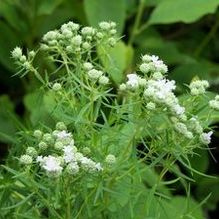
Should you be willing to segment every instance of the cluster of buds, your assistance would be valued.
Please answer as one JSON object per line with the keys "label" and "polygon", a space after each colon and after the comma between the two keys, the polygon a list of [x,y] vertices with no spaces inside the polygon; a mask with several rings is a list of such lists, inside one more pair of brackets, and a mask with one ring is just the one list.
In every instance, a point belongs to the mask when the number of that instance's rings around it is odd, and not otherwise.
{"label": "cluster of buds", "polygon": [[133,74],[128,74],[127,77],[128,79],[126,83],[122,83],[119,88],[120,88],[121,91],[128,89],[131,90],[135,90],[140,87],[144,87],[146,84],[146,79],[143,78],[139,76],[135,73],[131,73]]}
{"label": "cluster of buds", "polygon": [[160,60],[158,56],[152,55],[153,56],[148,55],[144,55],[143,57],[142,55],[142,62],[143,62],[140,66],[140,71],[146,74],[148,74],[150,73],[154,75],[153,77],[158,78],[156,79],[161,79],[163,74],[167,73],[168,70],[167,65],[164,64],[162,60]]}
{"label": "cluster of buds", "polygon": [[[146,102],[145,107],[147,110],[152,111],[159,107],[167,113],[173,123],[173,127],[175,131],[179,134],[183,135],[186,139],[198,139],[203,144],[209,144],[212,132],[205,133],[198,119],[193,117],[187,118],[186,110],[184,106],[181,106],[178,99],[175,95],[174,92],[176,88],[175,80],[169,80],[164,76],[167,72],[167,67],[162,60],[161,60],[156,56],[144,55],[142,58],[142,63],[140,66],[140,71],[146,76],[144,77],[140,76],[136,74],[127,74],[128,79],[126,83],[122,83],[119,88],[121,91],[128,90],[134,92],[138,90],[137,94],[144,97],[144,101]],[[203,94],[205,90],[209,85],[207,81],[194,81],[190,84],[191,94],[194,95]],[[217,95],[215,100],[211,100],[209,103],[211,107],[215,109],[219,109],[219,99]]]}
{"label": "cluster of buds", "polygon": [[89,79],[95,82],[97,82],[101,85],[107,85],[109,83],[109,79],[108,77],[104,75],[103,71],[99,70],[96,70],[93,65],[89,62],[85,62],[83,65],[84,69],[86,72]]}
{"label": "cluster of buds", "polygon": [[[90,154],[90,150],[87,146],[82,149],[83,153],[79,151],[75,145],[72,133],[68,132],[66,125],[62,122],[58,122],[56,125],[56,129],[50,133],[44,133],[40,130],[35,130],[33,134],[37,142],[38,147],[28,147],[25,153],[20,157],[20,161],[22,164],[29,165],[33,163],[39,164],[42,169],[46,172],[48,176],[56,177],[65,172],[72,175],[78,174],[81,171],[85,171],[91,173],[102,171],[103,169],[102,165],[98,162],[96,162],[88,156]],[[115,163],[115,159],[114,155],[107,155],[105,163],[111,165]]]}
{"label": "cluster of buds", "polygon": [[214,109],[215,110],[219,110],[219,95],[215,95],[217,96],[212,100],[209,101],[209,104],[210,108]]}
{"label": "cluster of buds", "polygon": [[189,86],[191,93],[191,95],[195,95],[194,96],[203,94],[207,91],[206,90],[209,86],[209,85],[208,81],[204,80],[195,80],[191,82]]}
{"label": "cluster of buds", "polygon": [[43,42],[41,46],[41,49],[49,51],[58,52],[58,47],[61,47],[67,51],[67,53],[77,53],[90,51],[93,47],[100,43],[102,44],[105,43],[110,46],[114,46],[117,41],[115,36],[116,32],[116,23],[112,22],[99,22],[99,28],[95,28],[87,26],[80,28],[80,25],[71,21],[70,22],[63,24],[60,29],[56,30],[50,31],[43,36]]}
{"label": "cluster of buds", "polygon": [[19,47],[15,47],[13,51],[11,52],[12,56],[14,59],[16,64],[20,67],[27,71],[31,71],[33,69],[32,62],[35,56],[35,52],[33,51],[28,52],[27,56],[23,54],[22,49]]}

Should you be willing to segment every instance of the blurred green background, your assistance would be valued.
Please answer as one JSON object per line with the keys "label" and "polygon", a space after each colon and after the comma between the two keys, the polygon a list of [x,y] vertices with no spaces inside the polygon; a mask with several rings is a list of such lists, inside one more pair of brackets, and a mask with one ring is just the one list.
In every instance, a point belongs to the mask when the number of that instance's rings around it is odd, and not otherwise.
{"label": "blurred green background", "polygon": [[[209,80],[211,85],[210,90],[219,93],[219,14],[218,10],[219,0],[0,0],[0,140],[1,162],[7,157],[8,148],[14,140],[13,136],[23,123],[27,126],[32,126],[39,112],[35,102],[33,93],[39,86],[38,82],[31,76],[24,78],[13,77],[16,71],[10,52],[15,46],[21,46],[24,50],[36,48],[43,34],[52,29],[58,28],[62,24],[70,20],[85,25],[97,26],[99,21],[115,21],[118,25],[118,36],[122,36],[122,42],[117,44],[112,55],[116,61],[119,69],[123,74],[134,71],[140,60],[140,56],[146,53],[158,55],[169,67],[169,78],[176,80],[179,87],[177,91],[179,95],[185,92],[185,84],[190,82],[193,77]],[[207,151],[197,151],[202,155],[190,160],[194,168],[205,173],[215,175],[215,179],[196,176],[197,182],[191,185],[193,196],[199,201],[203,200],[208,194],[212,193],[205,207],[205,212],[215,219],[219,196],[219,171],[217,163],[214,158],[219,157],[218,140],[219,133],[216,128],[212,144],[212,155]],[[39,66],[46,65],[43,60],[37,60]],[[216,118],[212,125],[216,127],[219,122]],[[175,193],[184,192],[179,189]]]}

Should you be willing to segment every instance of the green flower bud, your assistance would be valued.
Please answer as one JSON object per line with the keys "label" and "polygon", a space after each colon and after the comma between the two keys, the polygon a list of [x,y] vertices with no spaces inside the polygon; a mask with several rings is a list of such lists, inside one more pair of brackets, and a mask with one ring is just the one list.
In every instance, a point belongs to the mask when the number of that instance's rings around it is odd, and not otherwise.
{"label": "green flower bud", "polygon": [[149,110],[154,110],[156,107],[155,103],[151,102],[149,102],[148,104],[147,102],[146,108]]}
{"label": "green flower bud", "polygon": [[54,139],[52,135],[48,133],[47,133],[43,135],[43,141],[49,144],[53,144],[54,143]]}
{"label": "green flower bud", "polygon": [[108,84],[109,82],[109,78],[105,76],[101,76],[99,79],[99,84],[104,85]]}
{"label": "green flower bud", "polygon": [[44,151],[45,150],[48,148],[48,144],[42,141],[41,141],[38,146],[39,146],[39,149]]}
{"label": "green flower bud", "polygon": [[21,163],[26,165],[30,165],[33,161],[32,157],[30,155],[24,154],[26,155],[22,155],[19,160],[20,162]]}
{"label": "green flower bud", "polygon": [[92,152],[91,151],[89,147],[84,147],[82,150],[83,154],[88,155]]}
{"label": "green flower bud", "polygon": [[37,138],[37,139],[41,139],[43,135],[42,131],[40,130],[35,130],[33,134],[33,136]]}
{"label": "green flower bud", "polygon": [[105,162],[110,165],[114,164],[116,161],[116,159],[114,155],[110,154],[106,156]]}
{"label": "green flower bud", "polygon": [[58,141],[59,142],[56,142],[54,146],[55,148],[55,149],[59,150],[63,149],[64,146],[62,142]]}
{"label": "green flower bud", "polygon": [[59,83],[54,83],[52,87],[52,88],[54,91],[58,91],[62,89],[62,85]]}
{"label": "green flower bud", "polygon": [[67,165],[66,169],[67,173],[74,175],[78,173],[79,171],[79,167],[77,163],[71,163]]}
{"label": "green flower bud", "polygon": [[36,157],[38,154],[35,148],[33,147],[28,147],[26,150],[26,154],[31,156],[32,157]]}
{"label": "green flower bud", "polygon": [[63,123],[65,122],[58,122],[56,125],[56,129],[62,131],[63,130],[67,130],[67,128],[65,124]]}

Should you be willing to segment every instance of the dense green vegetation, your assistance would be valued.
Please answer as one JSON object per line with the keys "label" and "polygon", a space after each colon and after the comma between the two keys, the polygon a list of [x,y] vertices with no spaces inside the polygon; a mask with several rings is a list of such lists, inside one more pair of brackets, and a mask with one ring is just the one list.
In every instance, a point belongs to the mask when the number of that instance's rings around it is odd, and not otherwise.
{"label": "dense green vegetation", "polygon": [[[214,132],[209,148],[195,147],[186,154],[186,162],[177,158],[174,166],[170,168],[171,159],[166,154],[162,157],[153,154],[152,158],[143,169],[138,165],[144,174],[140,178],[137,172],[129,172],[134,176],[129,179],[129,175],[117,184],[111,204],[109,204],[109,210],[114,212],[111,217],[104,213],[101,218],[118,218],[116,202],[122,208],[120,217],[133,218],[150,218],[175,218],[183,216],[183,218],[215,218],[214,213],[217,209],[219,198],[219,185],[218,166],[215,160],[218,154],[219,133],[217,128],[219,121],[219,111],[209,111],[208,101],[213,98],[219,90],[219,39],[219,28],[218,0],[113,0],[0,0],[0,149],[1,153],[0,192],[0,218],[11,218],[13,211],[13,218],[24,218],[20,213],[27,211],[28,205],[21,205],[35,199],[28,189],[24,190],[20,184],[26,185],[30,179],[30,186],[36,186],[37,179],[24,178],[20,182],[19,171],[15,168],[17,160],[13,157],[19,157],[24,151],[26,146],[34,140],[30,137],[25,141],[28,133],[32,133],[35,129],[53,130],[56,123],[61,120],[65,122],[71,132],[76,132],[76,139],[79,143],[87,140],[78,134],[82,130],[88,130],[87,126],[80,126],[76,128],[66,115],[71,111],[63,113],[63,106],[53,113],[56,106],[53,94],[45,90],[51,87],[47,79],[52,83],[60,78],[51,74],[57,67],[62,81],[65,85],[69,83],[63,75],[62,61],[60,66],[41,51],[36,56],[33,63],[45,83],[42,88],[42,83],[36,75],[26,72],[16,75],[18,69],[12,58],[11,51],[17,46],[22,48],[25,56],[32,50],[38,51],[43,36],[50,30],[59,29],[62,24],[71,21],[78,23],[83,26],[90,26],[98,28],[98,23],[102,21],[112,21],[117,23],[117,32],[115,37],[118,41],[114,47],[106,50],[109,60],[104,57],[100,47],[92,58],[97,65],[101,63],[111,79],[112,90],[100,94],[115,108],[119,106],[112,102],[111,96],[116,95],[120,84],[126,81],[126,75],[139,70],[142,55],[149,54],[159,56],[168,66],[167,78],[175,80],[177,85],[176,93],[180,101],[184,103],[190,99],[188,85],[193,80],[208,80],[210,85],[209,92],[196,103],[196,99],[190,101],[191,107],[199,109],[195,114],[200,118],[205,129],[210,126]],[[107,121],[111,124],[116,124],[121,118],[114,119],[104,106],[103,111],[107,118],[103,116],[96,122],[102,125]],[[136,190],[129,190],[126,181],[136,180],[136,186],[142,179],[146,185],[146,194],[141,194],[143,185]],[[120,132],[130,135],[141,118],[132,126],[116,126],[112,132]],[[138,147],[139,157],[144,156],[145,149],[139,135],[135,143]],[[87,134],[93,136],[91,141],[100,144],[99,136],[96,132],[96,128],[92,127],[95,131]],[[95,204],[100,205],[99,195],[96,190],[101,191],[101,179],[97,178],[100,187],[96,187]],[[79,111],[73,111],[79,117],[73,119],[80,124],[83,113]],[[28,212],[25,218],[39,217],[39,212]],[[102,212],[101,208],[96,209],[91,207],[88,211],[92,212],[85,217],[90,217],[95,212]],[[161,185],[155,183],[161,174],[165,174],[164,181],[160,180]],[[136,193],[140,196],[131,203],[127,202]],[[153,125],[163,120],[157,116],[157,121],[150,121]],[[109,130],[105,127],[101,132],[104,137]],[[128,203],[133,212],[125,212]],[[69,100],[63,99],[64,106],[70,104]],[[129,168],[136,165],[135,161],[131,160]],[[14,198],[13,191],[16,187],[18,196]],[[146,196],[148,209],[143,207]],[[87,200],[86,206],[92,205],[91,200]],[[123,117],[123,112],[121,112],[122,122],[128,119]],[[15,182],[10,179],[14,177],[19,179]],[[103,154],[99,153],[99,159],[103,159]],[[129,113],[129,109],[124,108],[125,113]],[[62,60],[59,53],[56,58]],[[87,103],[86,97],[81,103]],[[189,207],[186,209],[180,207],[185,205]],[[75,62],[74,56],[70,65]],[[107,183],[110,178],[107,172]],[[123,174],[122,170],[115,173]],[[83,91],[77,91],[79,96]],[[122,152],[114,151],[117,155]],[[160,216],[153,212],[160,212]],[[121,97],[119,92],[118,102]],[[170,196],[172,201],[167,201]],[[68,80],[74,80],[69,76]],[[156,157],[162,159],[157,161]],[[112,109],[112,114],[116,114]],[[86,107],[82,111],[86,111]]]}

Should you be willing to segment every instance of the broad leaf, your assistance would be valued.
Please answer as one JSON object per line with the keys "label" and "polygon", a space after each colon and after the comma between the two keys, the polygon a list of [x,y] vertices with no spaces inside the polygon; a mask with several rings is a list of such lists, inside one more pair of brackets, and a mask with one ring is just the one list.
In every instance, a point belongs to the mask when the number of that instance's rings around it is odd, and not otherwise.
{"label": "broad leaf", "polygon": [[191,23],[197,20],[203,16],[210,13],[214,13],[216,11],[218,4],[219,6],[219,1],[217,0],[198,0],[194,1],[188,0],[164,0],[166,1],[161,1],[152,13],[152,14],[149,20],[149,24],[163,24],[179,22]]}
{"label": "broad leaf", "polygon": [[109,0],[111,1],[105,0],[85,0],[84,3],[85,12],[87,17],[88,23],[93,26],[97,26],[99,22],[104,21],[112,21],[116,22],[118,26],[118,31],[120,35],[123,31],[125,19],[126,11],[126,5],[125,0]]}

